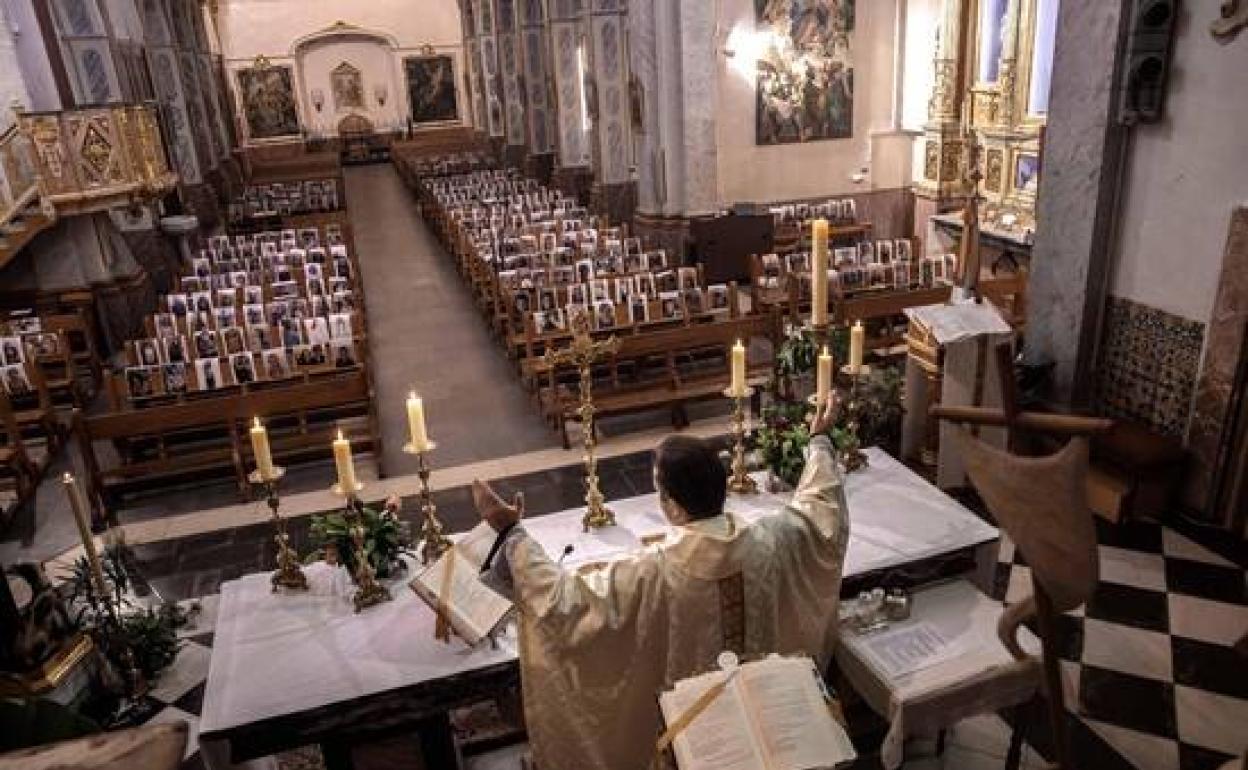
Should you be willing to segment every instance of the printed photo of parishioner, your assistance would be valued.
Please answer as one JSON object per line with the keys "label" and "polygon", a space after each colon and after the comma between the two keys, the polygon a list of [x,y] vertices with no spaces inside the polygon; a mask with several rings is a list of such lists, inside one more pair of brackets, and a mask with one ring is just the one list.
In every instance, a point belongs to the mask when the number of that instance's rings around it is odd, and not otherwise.
{"label": "printed photo of parishioner", "polygon": [[433,56],[409,57],[403,60],[408,87],[412,121],[417,124],[458,120],[453,58],[444,54]]}

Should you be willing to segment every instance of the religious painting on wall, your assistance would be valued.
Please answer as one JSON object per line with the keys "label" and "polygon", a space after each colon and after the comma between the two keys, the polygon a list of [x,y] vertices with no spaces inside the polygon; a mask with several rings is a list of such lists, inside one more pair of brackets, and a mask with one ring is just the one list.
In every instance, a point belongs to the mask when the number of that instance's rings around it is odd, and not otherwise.
{"label": "religious painting on wall", "polygon": [[300,129],[292,83],[292,69],[287,66],[268,66],[241,69],[236,72],[249,135],[253,139],[263,139],[299,133]]}
{"label": "religious painting on wall", "polygon": [[365,109],[364,92],[361,72],[349,63],[343,61],[330,73],[331,87],[335,107],[337,111],[352,109]]}
{"label": "religious painting on wall", "polygon": [[754,0],[756,19],[755,35],[767,42],[757,64],[756,144],[767,145],[845,138],[852,136],[853,96],[853,64],[850,40],[855,20],[854,0]]}
{"label": "religious painting on wall", "polygon": [[453,60],[450,55],[407,57],[404,62],[412,121],[417,124],[459,120]]}

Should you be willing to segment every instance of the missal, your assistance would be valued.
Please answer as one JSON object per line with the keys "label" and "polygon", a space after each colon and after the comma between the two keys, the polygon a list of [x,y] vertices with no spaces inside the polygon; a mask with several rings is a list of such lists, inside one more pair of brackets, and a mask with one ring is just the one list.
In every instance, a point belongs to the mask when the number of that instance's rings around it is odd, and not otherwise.
{"label": "missal", "polygon": [[483,583],[478,577],[480,560],[474,559],[470,549],[457,545],[450,548],[430,566],[422,571],[409,583],[409,587],[447,621],[454,632],[471,645],[475,645],[488,636],[500,625],[512,607],[510,601]]}
{"label": "missal", "polygon": [[829,770],[855,760],[856,754],[846,732],[832,715],[817,667],[809,657],[770,657],[683,680],[658,698],[669,734],[676,733],[670,742],[680,770]]}

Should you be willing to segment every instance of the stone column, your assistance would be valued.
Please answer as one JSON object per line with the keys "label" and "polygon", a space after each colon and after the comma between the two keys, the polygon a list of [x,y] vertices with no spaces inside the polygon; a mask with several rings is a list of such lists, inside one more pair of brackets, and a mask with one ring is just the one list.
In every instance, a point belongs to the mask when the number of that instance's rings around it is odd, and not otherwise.
{"label": "stone column", "polygon": [[521,57],[523,65],[523,82],[526,90],[527,106],[527,127],[529,155],[526,159],[526,170],[528,174],[545,182],[549,181],[554,165],[555,138],[557,130],[553,90],[550,86],[549,41],[543,0],[523,0],[521,11]]}
{"label": "stone column", "polygon": [[590,59],[594,85],[590,110],[594,121],[592,144],[595,173],[593,195],[594,209],[606,214],[613,225],[630,219],[636,206],[632,138],[632,122],[629,94],[629,68],[626,31],[628,19],[627,12],[615,0],[595,0],[589,18]]}
{"label": "stone column", "polygon": [[473,0],[474,16],[479,47],[479,84],[484,102],[485,120],[485,128],[489,137],[501,144],[505,136],[505,123],[503,101],[499,81],[499,62],[493,4],[493,0]]}
{"label": "stone column", "polygon": [[1129,19],[1125,0],[1107,0],[1095,3],[1063,3],[1060,7],[1044,155],[1044,179],[1037,204],[1037,227],[1028,292],[1026,355],[1030,363],[1056,362],[1051,400],[1062,405],[1085,404],[1090,400],[1093,380],[1091,373],[1108,284],[1119,174],[1123,161],[1125,130],[1116,123],[1115,110],[1119,79],[1119,53]]}
{"label": "stone column", "polygon": [[554,0],[549,6],[549,20],[558,127],[558,150],[556,167],[552,176],[552,183],[584,202],[588,202],[590,183],[592,179],[590,135],[586,111],[585,68],[588,64],[583,20],[580,11],[580,4],[571,0]]}
{"label": "stone column", "polygon": [[516,0],[495,0],[495,18],[497,25],[497,41],[499,56],[499,69],[504,109],[504,159],[510,165],[521,167],[527,155],[527,122],[524,90],[522,86],[521,54]]}
{"label": "stone column", "polygon": [[713,213],[718,205],[716,110],[717,73],[720,62],[716,32],[715,6],[711,3],[673,3],[662,0],[639,0],[630,7],[633,19],[632,60],[643,97],[643,140],[639,144],[639,196],[635,227],[639,235],[679,257],[686,251],[690,218]]}

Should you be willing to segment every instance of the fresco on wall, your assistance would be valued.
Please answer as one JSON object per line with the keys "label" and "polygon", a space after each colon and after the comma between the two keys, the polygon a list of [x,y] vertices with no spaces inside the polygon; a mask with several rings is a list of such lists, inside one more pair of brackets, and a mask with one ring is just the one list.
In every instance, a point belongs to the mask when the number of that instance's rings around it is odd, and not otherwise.
{"label": "fresco on wall", "polygon": [[853,66],[850,39],[854,26],[854,0],[754,0],[756,15],[755,35],[767,42],[757,64],[757,84],[756,143],[766,145],[844,138],[852,136],[853,90]]}
{"label": "fresco on wall", "polygon": [[250,137],[254,139],[261,139],[300,133],[300,128],[292,84],[292,72],[289,66],[271,66],[262,68],[247,68],[238,70],[237,77]]}
{"label": "fresco on wall", "polygon": [[330,73],[331,87],[336,111],[341,111],[349,109],[365,109],[362,76],[360,71],[347,62],[342,62]]}
{"label": "fresco on wall", "polygon": [[417,124],[458,120],[458,115],[453,60],[451,56],[406,57],[404,63],[412,121]]}

